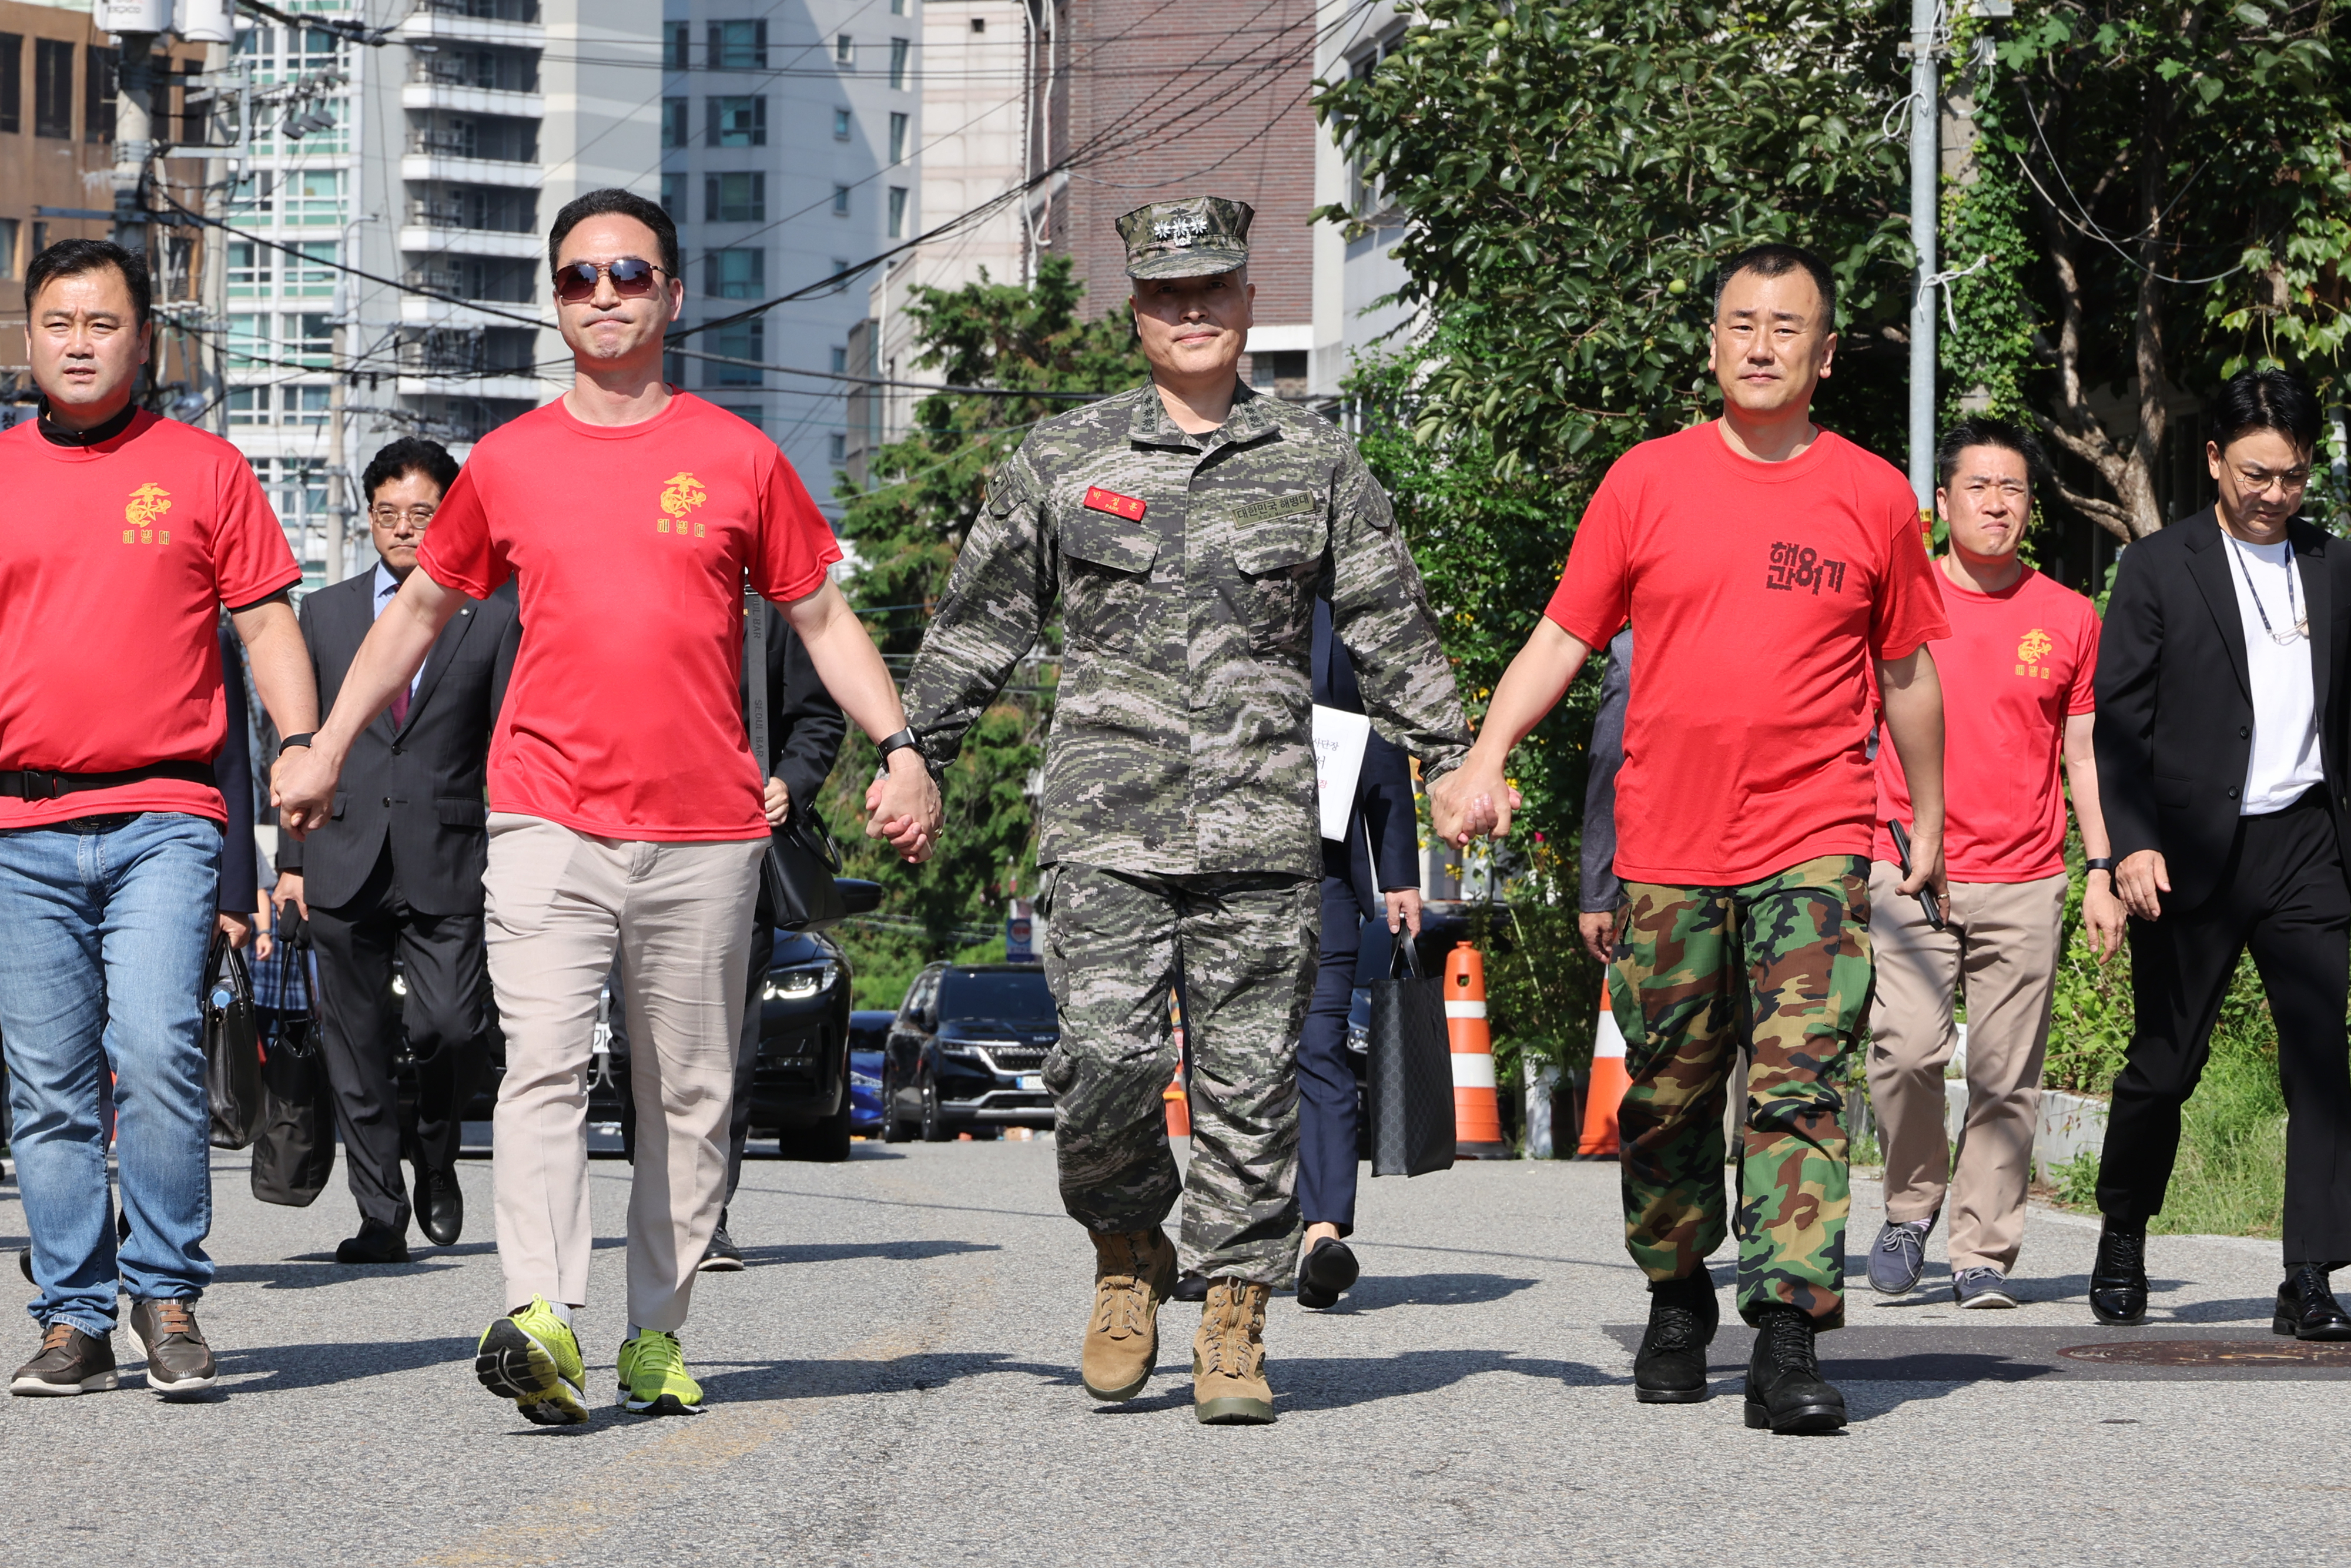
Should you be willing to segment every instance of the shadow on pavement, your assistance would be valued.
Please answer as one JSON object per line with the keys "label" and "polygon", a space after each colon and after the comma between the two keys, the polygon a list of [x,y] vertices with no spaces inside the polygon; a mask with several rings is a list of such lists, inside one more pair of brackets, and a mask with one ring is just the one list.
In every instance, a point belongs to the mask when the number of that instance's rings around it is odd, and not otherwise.
{"label": "shadow on pavement", "polygon": [[944,1239],[854,1243],[820,1243],[744,1247],[742,1250],[747,1265],[806,1264],[860,1260],[914,1261],[968,1253],[998,1251],[1003,1249],[996,1244]]}
{"label": "shadow on pavement", "polygon": [[[393,1373],[445,1365],[450,1371],[454,1399],[458,1392],[486,1404],[491,1396],[480,1391],[471,1374],[476,1342],[467,1336],[406,1341],[372,1340],[364,1343],[298,1344],[255,1348],[214,1348],[223,1374],[239,1380],[225,1389],[230,1397],[335,1385]],[[256,1372],[265,1375],[248,1381],[241,1380]]]}
{"label": "shadow on pavement", "polygon": [[1439,1273],[1364,1278],[1346,1292],[1337,1306],[1317,1312],[1317,1316],[1343,1317],[1362,1312],[1412,1305],[1447,1306],[1481,1304],[1498,1301],[1540,1283],[1539,1280],[1487,1273]]}

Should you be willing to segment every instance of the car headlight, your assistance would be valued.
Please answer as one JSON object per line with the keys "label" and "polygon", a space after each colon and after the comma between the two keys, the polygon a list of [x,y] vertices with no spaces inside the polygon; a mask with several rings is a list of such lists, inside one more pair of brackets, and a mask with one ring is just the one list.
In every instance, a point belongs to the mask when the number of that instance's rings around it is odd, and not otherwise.
{"label": "car headlight", "polygon": [[763,991],[763,1000],[800,1000],[813,997],[831,988],[837,977],[839,966],[831,960],[820,963],[780,971],[771,975]]}

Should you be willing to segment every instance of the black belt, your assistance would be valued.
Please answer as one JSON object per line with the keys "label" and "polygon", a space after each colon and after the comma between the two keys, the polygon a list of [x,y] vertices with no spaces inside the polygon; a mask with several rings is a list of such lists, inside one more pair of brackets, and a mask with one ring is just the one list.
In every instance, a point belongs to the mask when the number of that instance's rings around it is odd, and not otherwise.
{"label": "black belt", "polygon": [[0,796],[37,801],[57,799],[70,793],[161,779],[186,781],[215,789],[219,788],[214,768],[209,763],[170,761],[131,769],[101,773],[68,773],[33,769],[0,770]]}

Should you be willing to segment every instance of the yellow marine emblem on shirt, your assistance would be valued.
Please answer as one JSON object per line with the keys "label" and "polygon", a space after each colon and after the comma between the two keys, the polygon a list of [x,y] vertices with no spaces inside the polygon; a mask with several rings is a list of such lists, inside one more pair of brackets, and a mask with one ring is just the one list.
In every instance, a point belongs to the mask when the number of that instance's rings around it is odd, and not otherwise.
{"label": "yellow marine emblem on shirt", "polygon": [[2018,663],[2014,669],[2017,674],[2028,678],[2046,680],[2052,678],[2053,671],[2041,663],[2054,648],[2054,639],[2043,630],[2036,627],[2031,630],[2021,639],[2017,651]]}
{"label": "yellow marine emblem on shirt", "polygon": [[657,532],[687,537],[705,537],[705,524],[688,522],[688,514],[706,502],[707,492],[704,486],[688,472],[681,472],[665,482],[660,499],[660,507],[664,516],[657,521]]}
{"label": "yellow marine emblem on shirt", "polygon": [[157,518],[171,510],[172,505],[169,493],[159,485],[150,482],[141,486],[131,493],[126,504],[124,517],[128,526],[123,532],[123,542],[127,544],[170,543],[169,529],[158,529],[153,526]]}

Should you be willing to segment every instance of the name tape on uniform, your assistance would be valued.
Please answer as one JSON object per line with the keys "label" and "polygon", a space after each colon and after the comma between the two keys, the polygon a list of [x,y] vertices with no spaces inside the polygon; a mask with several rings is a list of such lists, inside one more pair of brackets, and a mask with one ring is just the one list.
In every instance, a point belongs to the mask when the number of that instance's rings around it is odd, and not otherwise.
{"label": "name tape on uniform", "polygon": [[1103,511],[1134,521],[1142,520],[1146,509],[1146,503],[1141,499],[1094,486],[1087,489],[1083,504],[1086,508]]}

